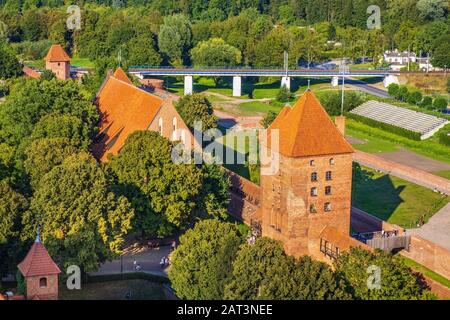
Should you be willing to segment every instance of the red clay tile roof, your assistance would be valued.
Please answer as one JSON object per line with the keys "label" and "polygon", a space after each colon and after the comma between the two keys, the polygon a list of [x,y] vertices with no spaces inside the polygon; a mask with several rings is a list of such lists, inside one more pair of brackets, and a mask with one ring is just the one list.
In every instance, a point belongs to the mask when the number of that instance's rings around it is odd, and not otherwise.
{"label": "red clay tile roof", "polygon": [[[295,104],[292,108],[287,107],[283,108],[278,116],[268,128],[269,137],[271,129],[278,129],[280,141],[279,146],[279,152],[283,155],[289,157],[302,157],[350,153],[354,152],[353,148],[344,138],[330,118],[318,100],[312,92],[307,91]],[[270,140],[268,145],[270,148]]]}
{"label": "red clay tile roof", "polygon": [[27,66],[23,66],[23,70],[22,70],[26,77],[27,76],[35,79],[39,79],[41,77],[40,73]]}
{"label": "red clay tile roof", "polygon": [[70,58],[61,45],[57,44],[53,45],[52,45],[44,60],[48,62],[70,62]]}
{"label": "red clay tile roof", "polygon": [[35,242],[29,251],[27,255],[23,261],[17,266],[24,277],[35,276],[42,276],[47,275],[58,274],[61,272],[59,268],[52,259],[44,246],[41,242]]}
{"label": "red clay tile roof", "polygon": [[[108,154],[116,155],[122,147],[127,137],[135,131],[148,129],[152,121],[163,104],[163,100],[158,97],[136,87],[115,77],[110,75],[106,80],[97,96],[96,103],[98,109],[101,117],[99,134],[96,138],[101,140],[93,145],[91,149],[95,157],[101,161],[107,161]],[[120,72],[115,71],[120,75]]]}
{"label": "red clay tile roof", "polygon": [[123,69],[119,67],[115,72],[114,75],[114,77],[120,80],[129,84],[133,84],[132,82],[127,75]]}

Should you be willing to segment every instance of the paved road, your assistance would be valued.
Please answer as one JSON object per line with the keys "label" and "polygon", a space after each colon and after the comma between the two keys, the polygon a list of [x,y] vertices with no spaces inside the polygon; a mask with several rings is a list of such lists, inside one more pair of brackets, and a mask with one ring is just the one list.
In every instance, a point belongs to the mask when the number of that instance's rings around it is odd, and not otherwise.
{"label": "paved road", "polygon": [[97,272],[90,273],[91,275],[114,274],[121,273],[121,269],[125,273],[135,271],[134,264],[135,260],[140,267],[140,271],[163,276],[167,276],[168,266],[162,268],[160,264],[161,258],[170,256],[171,250],[171,246],[164,246],[156,249],[147,249],[143,248],[127,249],[122,257],[122,261],[119,259],[104,263]]}
{"label": "paved road", "polygon": [[428,222],[421,227],[420,228],[408,230],[408,233],[416,235],[431,242],[435,243],[446,249],[450,250],[450,203],[443,208],[438,212],[431,217]]}
{"label": "paved road", "polygon": [[435,189],[448,195],[450,195],[450,180],[432,174],[423,170],[422,170],[396,162],[384,159],[375,155],[374,155],[360,151],[355,151],[352,159],[362,165],[385,172],[389,174],[433,190]]}
{"label": "paved road", "polygon": [[388,92],[386,91],[371,85],[363,81],[355,79],[348,79],[345,83],[356,87],[360,90],[367,93],[383,98],[388,98],[389,96]]}

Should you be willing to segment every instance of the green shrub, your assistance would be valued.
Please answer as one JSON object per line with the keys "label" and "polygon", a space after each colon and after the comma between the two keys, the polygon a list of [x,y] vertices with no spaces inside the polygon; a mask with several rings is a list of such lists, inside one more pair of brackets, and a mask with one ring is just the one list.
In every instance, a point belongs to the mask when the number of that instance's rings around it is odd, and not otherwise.
{"label": "green shrub", "polygon": [[382,130],[402,136],[406,138],[418,141],[420,140],[421,134],[417,132],[415,132],[399,127],[385,123],[381,122],[365,117],[351,113],[346,114],[348,117],[357,121]]}
{"label": "green shrub", "polygon": [[294,99],[295,95],[292,93],[290,91],[286,86],[282,86],[276,96],[276,100],[280,102],[288,102]]}
{"label": "green shrub", "polygon": [[407,102],[411,104],[418,105],[422,100],[422,93],[419,91],[412,91],[408,96]]}
{"label": "green shrub", "polygon": [[425,97],[423,97],[423,99],[420,104],[420,108],[421,107],[425,108],[430,109],[431,106],[432,108],[433,102],[433,101],[431,97],[427,96]]}
{"label": "green shrub", "polygon": [[436,97],[433,102],[433,107],[440,110],[440,109],[444,109],[448,107],[447,106],[448,102],[446,98],[442,97]]}
{"label": "green shrub", "polygon": [[399,89],[399,85],[394,83],[391,83],[388,87],[388,92],[389,96],[394,97],[392,98],[397,98],[397,96]]}
{"label": "green shrub", "polygon": [[450,147],[450,125],[446,125],[443,129],[440,130],[439,135],[439,142],[442,144]]}

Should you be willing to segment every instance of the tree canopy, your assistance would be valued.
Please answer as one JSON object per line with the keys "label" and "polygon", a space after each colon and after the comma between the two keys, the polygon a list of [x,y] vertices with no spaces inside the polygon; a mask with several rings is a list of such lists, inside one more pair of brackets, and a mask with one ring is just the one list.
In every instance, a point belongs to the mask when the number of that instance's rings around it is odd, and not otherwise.
{"label": "tree canopy", "polygon": [[54,167],[51,171],[43,176],[38,185],[31,201],[30,210],[26,212],[23,219],[24,231],[22,235],[24,239],[35,237],[38,225],[40,226],[42,238],[51,256],[63,267],[74,264],[79,266],[86,272],[97,270],[101,263],[121,252],[124,237],[131,228],[131,221],[134,215],[134,211],[126,198],[112,193],[105,174],[93,157],[85,153],[81,153],[66,158],[62,164]]}
{"label": "tree canopy", "polygon": [[[402,262],[400,258],[380,250],[373,252],[358,248],[353,248],[348,252],[342,253],[335,264],[336,271],[339,277],[349,285],[349,289],[357,299],[370,300],[390,300],[397,299],[404,300],[426,298],[431,297],[428,291],[422,289],[416,277],[406,265]],[[370,265],[380,269],[380,289],[369,289],[368,283],[369,271]]]}
{"label": "tree canopy", "polygon": [[220,222],[215,220],[204,220],[197,223],[194,228],[188,231],[180,237],[180,243],[172,257],[172,265],[169,273],[169,277],[178,297],[183,299],[198,300],[218,300],[223,299],[224,287],[231,277],[232,265],[240,246],[244,240],[233,224]]}
{"label": "tree canopy", "polygon": [[201,66],[218,66],[223,67],[240,65],[241,61],[241,54],[240,50],[226,43],[223,39],[219,38],[212,38],[208,40],[200,42],[196,47],[191,50],[191,55],[194,65]]}
{"label": "tree canopy", "polygon": [[0,79],[6,79],[20,76],[22,73],[22,67],[15,55],[12,49],[6,44],[4,40],[0,39]]}
{"label": "tree canopy", "polygon": [[214,110],[211,103],[209,101],[204,95],[197,93],[193,93],[195,94],[186,95],[181,98],[176,104],[176,108],[178,112],[188,127],[193,131],[196,120],[197,121],[201,122],[202,130],[206,130],[217,127],[216,122],[217,118],[213,114]]}

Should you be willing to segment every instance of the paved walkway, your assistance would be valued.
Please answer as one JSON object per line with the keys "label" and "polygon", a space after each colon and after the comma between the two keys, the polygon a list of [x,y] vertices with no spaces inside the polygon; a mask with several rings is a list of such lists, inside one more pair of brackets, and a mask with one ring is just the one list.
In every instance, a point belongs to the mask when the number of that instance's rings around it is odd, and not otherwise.
{"label": "paved walkway", "polygon": [[450,250],[450,202],[438,212],[431,217],[428,222],[421,227],[416,229],[409,229],[407,233],[415,235],[434,243],[446,249]]}
{"label": "paved walkway", "polygon": [[171,246],[165,246],[155,249],[151,249],[139,247],[132,247],[126,250],[121,259],[119,259],[104,263],[97,272],[89,273],[92,275],[98,275],[124,273],[135,271],[134,264],[135,260],[140,267],[140,271],[158,275],[167,276],[168,267],[163,268],[160,266],[160,262],[163,257],[169,257],[171,250]]}
{"label": "paved walkway", "polygon": [[355,151],[352,159],[360,164],[374,169],[379,170],[400,178],[431,189],[435,189],[448,195],[450,195],[450,180],[432,174],[423,170],[402,164],[382,158],[378,156],[360,151]]}

